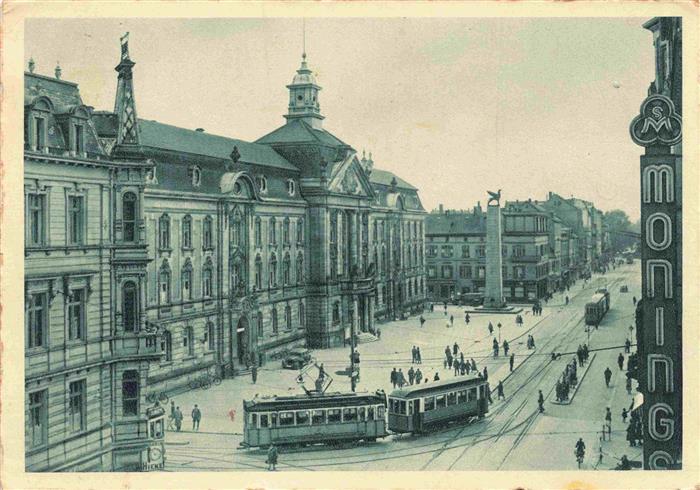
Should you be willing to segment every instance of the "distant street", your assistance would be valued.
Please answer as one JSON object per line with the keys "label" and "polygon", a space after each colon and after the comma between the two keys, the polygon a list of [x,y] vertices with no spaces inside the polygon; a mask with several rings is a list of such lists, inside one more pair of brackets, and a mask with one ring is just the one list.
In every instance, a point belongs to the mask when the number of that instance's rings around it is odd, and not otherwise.
{"label": "distant street", "polygon": [[[641,449],[627,446],[620,411],[632,401],[625,389],[625,372],[617,368],[616,359],[630,333],[629,326],[634,324],[633,296],[640,296],[638,261],[602,275],[597,274],[584,286],[580,279],[567,293],[557,294],[545,305],[543,315],[535,318],[526,306],[524,326],[516,327],[513,315],[472,315],[468,327],[464,321],[463,307],[449,306],[445,316],[442,305],[424,314],[427,321],[422,329],[418,317],[382,325],[381,341],[358,345],[362,356],[360,390],[373,391],[380,388],[390,393],[389,373],[393,367],[409,370],[412,345],[421,347],[423,376],[431,379],[437,370],[442,380],[454,374],[443,367],[444,349],[456,341],[466,358],[474,358],[480,371],[487,365],[494,400],[487,418],[467,425],[442,428],[427,436],[390,436],[373,444],[358,443],[334,448],[319,446],[281,450],[278,470],[472,470],[577,469],[573,446],[580,436],[586,443],[585,470],[597,467],[599,448],[598,439],[607,406],[613,412],[612,441],[603,443],[603,461],[597,469],[611,469],[623,454],[638,460]],[[166,437],[167,471],[265,469],[266,451],[237,449],[242,438],[242,401],[255,395],[300,393],[295,381],[296,371],[282,370],[277,361],[265,365],[255,386],[249,376],[224,381],[219,387],[185,393],[173,398],[186,416],[182,433],[169,431]],[[589,346],[592,351],[589,371],[579,368],[579,387],[570,405],[554,405],[554,385],[567,364],[575,355],[576,348],[587,340],[583,317],[584,306],[594,291],[602,286],[610,289],[612,307],[598,330],[592,329]],[[348,366],[349,349],[314,351],[316,358],[334,378],[330,391],[349,391],[349,379],[334,373]],[[502,323],[501,340],[507,339],[515,356],[515,371],[510,375],[506,356],[492,358],[492,337],[486,328],[490,320],[494,326],[493,336],[498,337],[497,323]],[[200,433],[191,433],[190,411],[196,402],[203,411]],[[500,379],[504,381],[506,400],[497,401],[494,388]],[[538,389],[545,395],[545,414],[537,414]],[[614,372],[609,389],[604,386],[603,371],[608,367]],[[527,351],[525,343],[528,334],[533,335],[537,349]],[[620,285],[629,285],[629,293],[619,293]],[[563,354],[558,360],[551,361],[551,352]],[[445,327],[453,314],[454,327]],[[569,294],[570,304],[565,306],[564,295]]]}

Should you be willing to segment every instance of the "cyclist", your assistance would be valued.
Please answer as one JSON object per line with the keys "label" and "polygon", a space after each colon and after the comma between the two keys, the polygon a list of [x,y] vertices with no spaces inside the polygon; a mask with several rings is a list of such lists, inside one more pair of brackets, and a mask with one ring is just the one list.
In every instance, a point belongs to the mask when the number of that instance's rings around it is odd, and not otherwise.
{"label": "cyclist", "polygon": [[578,438],[580,439],[576,442],[575,450],[576,458],[578,463],[579,469],[583,461],[585,453],[585,444],[582,439],[583,438]]}

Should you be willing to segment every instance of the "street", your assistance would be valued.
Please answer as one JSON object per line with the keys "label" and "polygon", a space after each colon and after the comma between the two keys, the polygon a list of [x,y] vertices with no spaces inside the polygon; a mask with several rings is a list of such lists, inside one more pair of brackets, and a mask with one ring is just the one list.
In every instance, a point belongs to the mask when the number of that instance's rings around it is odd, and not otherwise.
{"label": "street", "polygon": [[[581,436],[587,447],[582,469],[611,469],[624,453],[632,460],[639,459],[642,448],[627,446],[620,411],[632,401],[625,389],[625,370],[619,370],[616,361],[634,322],[633,296],[640,297],[639,262],[603,274],[597,274],[584,285],[580,279],[564,294],[556,294],[544,307],[543,315],[533,317],[528,306],[523,310],[524,324],[518,328],[513,315],[472,315],[469,325],[465,325],[463,307],[449,306],[445,316],[442,305],[424,314],[426,321],[421,329],[418,316],[381,325],[381,340],[359,345],[361,356],[361,380],[357,390],[392,390],[389,375],[392,368],[402,368],[405,373],[411,366],[411,346],[421,347],[423,376],[430,379],[437,371],[442,379],[453,376],[452,370],[443,368],[444,348],[457,342],[466,359],[474,357],[480,371],[487,365],[494,401],[486,418],[467,425],[438,428],[429,436],[391,435],[373,444],[358,443],[335,447],[281,448],[278,470],[520,470],[577,469],[574,444]],[[166,437],[166,471],[265,470],[266,451],[261,449],[239,449],[243,427],[242,400],[265,394],[294,394],[302,392],[295,381],[296,371],[281,369],[278,363],[269,363],[261,369],[255,386],[249,376],[225,381],[211,389],[192,391],[173,397],[185,415],[182,432],[168,431]],[[579,346],[588,340],[583,319],[584,306],[595,290],[606,286],[611,294],[611,308],[598,329],[591,329],[589,348],[591,355],[589,370],[579,367],[579,387],[569,405],[552,404],[555,383]],[[349,379],[334,373],[347,368],[349,348],[314,351],[316,358],[334,378],[329,391],[350,391]],[[508,341],[515,356],[515,370],[510,374],[507,357],[492,358],[492,337],[486,328],[490,320],[494,326],[502,322],[501,338]],[[603,462],[598,466],[599,438],[606,407],[612,407],[612,441],[603,443]],[[203,413],[200,432],[192,432],[189,414],[196,402]],[[496,400],[495,385],[503,379],[506,400]],[[604,385],[603,372],[607,366],[614,372],[609,389]],[[545,413],[539,414],[537,408],[538,389],[545,397]],[[525,343],[528,333],[534,337],[537,349],[528,350]],[[445,327],[450,315],[454,315],[454,327]],[[629,285],[629,293],[619,293],[620,285]],[[563,354],[556,360],[551,359],[551,352]],[[493,335],[498,339],[499,329],[495,327]],[[566,293],[571,301],[565,306]]]}

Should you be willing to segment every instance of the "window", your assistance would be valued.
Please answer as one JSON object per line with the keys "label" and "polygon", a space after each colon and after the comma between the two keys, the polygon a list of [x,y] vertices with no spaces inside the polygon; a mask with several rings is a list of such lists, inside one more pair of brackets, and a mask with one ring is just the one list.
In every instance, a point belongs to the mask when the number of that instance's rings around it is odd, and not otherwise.
{"label": "window", "polygon": [[341,409],[328,409],[327,412],[327,420],[329,424],[332,423],[340,423],[341,421]]}
{"label": "window", "polygon": [[483,266],[479,266],[478,269],[478,279],[484,279],[485,277],[485,267]]}
{"label": "window", "polygon": [[45,242],[46,235],[45,228],[45,219],[46,215],[45,206],[45,196],[42,194],[28,194],[28,203],[27,207],[28,211],[28,245],[32,246],[43,245]]}
{"label": "window", "polygon": [[70,427],[72,432],[80,432],[85,430],[86,426],[86,380],[81,380],[79,381],[71,382],[69,385],[69,417]]}
{"label": "window", "polygon": [[202,245],[205,250],[213,248],[212,241],[212,219],[210,216],[206,216],[203,222],[203,226]]}
{"label": "window", "polygon": [[74,127],[74,131],[75,137],[73,150],[77,153],[84,153],[84,126],[76,124]]}
{"label": "window", "polygon": [[269,267],[269,288],[273,288],[277,286],[277,262],[276,255],[272,252]]}
{"label": "window", "polygon": [[239,259],[236,259],[231,268],[231,280],[230,287],[236,296],[243,294],[245,289],[245,283],[241,273],[242,267]]}
{"label": "window", "polygon": [[212,279],[213,273],[212,268],[212,264],[210,260],[208,260],[203,269],[202,274],[202,293],[203,297],[207,298],[212,296]]}
{"label": "window", "polygon": [[32,294],[27,314],[28,322],[28,328],[27,339],[29,348],[44,347],[46,343],[47,323],[48,316],[47,311],[48,302],[47,293],[40,293],[36,294]]}
{"label": "window", "polygon": [[304,282],[304,262],[303,253],[300,251],[297,255],[296,266],[296,281],[298,285]]}
{"label": "window", "polygon": [[340,306],[339,302],[336,302],[333,307],[332,318],[333,324],[339,324],[340,322]]}
{"label": "window", "polygon": [[192,249],[192,219],[190,215],[186,215],[183,219],[182,230],[182,248],[188,249]]}
{"label": "window", "polygon": [[164,331],[161,341],[161,351],[165,353],[165,361],[172,361],[172,334],[168,331]]}
{"label": "window", "polygon": [[170,293],[171,277],[170,270],[166,262],[164,262],[159,272],[159,304],[164,305],[170,303],[171,298]]}
{"label": "window", "polygon": [[447,405],[453,405],[457,404],[457,393],[455,392],[451,392],[447,394]]}
{"label": "window", "polygon": [[43,149],[46,145],[46,123],[44,118],[34,118],[35,125],[34,142],[34,147],[38,150]]}
{"label": "window", "polygon": [[441,248],[441,253],[442,257],[448,258],[453,256],[453,247],[450,245],[443,245]]}
{"label": "window", "polygon": [[280,412],[279,415],[279,426],[290,426],[294,425],[295,418],[294,413],[295,412]]}
{"label": "window", "polygon": [[343,411],[343,421],[346,422],[352,422],[357,421],[357,408],[355,407],[350,407],[348,408],[344,408]]}
{"label": "window", "polygon": [[325,423],[325,411],[323,410],[314,410],[312,411],[311,420],[311,424],[314,425],[321,425]]}
{"label": "window", "polygon": [[260,217],[255,219],[254,232],[254,238],[255,246],[259,248],[262,244],[262,237],[261,239],[262,233],[261,221]]}
{"label": "window", "polygon": [[290,222],[288,218],[285,218],[283,222],[283,242],[286,246],[290,244]]}
{"label": "window", "polygon": [[136,196],[133,192],[128,192],[123,195],[122,200],[123,207],[122,211],[123,233],[123,238],[124,242],[132,242],[136,241],[136,218],[137,214],[136,203]]}
{"label": "window", "polygon": [[159,220],[159,249],[170,249],[170,219],[168,215],[164,213]]}
{"label": "window", "polygon": [[450,265],[443,265],[442,268],[442,278],[448,279],[453,277],[453,267]]}
{"label": "window", "polygon": [[273,308],[271,313],[272,319],[272,328],[273,334],[277,334],[278,332],[278,317],[276,308]]}
{"label": "window", "polygon": [[301,300],[299,303],[298,309],[298,313],[299,327],[304,329],[305,325],[305,306],[304,304]]}
{"label": "window", "polygon": [[215,348],[215,332],[214,323],[212,322],[208,322],[207,327],[207,331],[208,349],[212,352]]}
{"label": "window", "polygon": [[190,301],[192,298],[192,267],[191,262],[188,258],[183,268],[181,276],[182,301]]}
{"label": "window", "polygon": [[467,399],[467,390],[463,390],[458,392],[457,393],[457,403],[459,404],[466,403]]}
{"label": "window", "polygon": [[258,338],[262,338],[264,333],[263,328],[263,317],[262,312],[258,312],[256,316],[256,326],[257,334]]}
{"label": "window", "polygon": [[485,255],[485,246],[483,245],[479,245],[481,246],[477,246],[477,256],[480,257],[484,257]]}
{"label": "window", "polygon": [[472,388],[468,390],[468,400],[469,402],[476,401],[477,399],[477,390],[476,388]]}
{"label": "window", "polygon": [[139,414],[139,378],[138,371],[134,370],[126,370],[122,376],[122,400],[123,416],[135,416]]}
{"label": "window", "polygon": [[196,187],[199,187],[201,183],[201,170],[198,166],[194,166],[193,168],[192,166],[190,173],[191,173],[192,185]]}
{"label": "window", "polygon": [[287,190],[289,195],[292,196],[295,194],[295,190],[296,186],[295,185],[295,181],[291,179],[290,179],[288,180],[287,181]]}
{"label": "window", "polygon": [[462,257],[465,258],[469,258],[470,256],[470,250],[469,245],[463,245],[462,248]]}
{"label": "window", "polygon": [[84,224],[84,213],[83,196],[68,196],[68,243],[73,245],[78,244],[82,244],[84,240],[83,234]]}
{"label": "window", "polygon": [[230,219],[230,228],[231,238],[230,242],[235,246],[241,246],[244,242],[243,243],[244,233],[244,222],[239,207],[234,212]]}
{"label": "window", "polygon": [[270,219],[269,226],[270,226],[269,231],[269,244],[274,245],[276,244],[276,221],[274,217]]}
{"label": "window", "polygon": [[261,193],[267,193],[267,180],[265,176],[261,175],[256,178],[259,189]]}
{"label": "window", "polygon": [[68,336],[69,340],[81,340],[85,338],[85,290],[81,289],[72,290],[70,295],[67,299],[68,319]]}
{"label": "window", "polygon": [[435,397],[428,397],[424,398],[424,411],[430,411],[435,409]]}
{"label": "window", "polygon": [[29,394],[29,446],[33,448],[47,444],[48,434],[48,411],[47,406],[48,390],[42,390]]}
{"label": "window", "polygon": [[183,347],[185,348],[187,355],[191,357],[194,356],[194,335],[192,327],[187,327],[184,329],[183,340]]}
{"label": "window", "polygon": [[290,257],[288,253],[286,253],[284,258],[283,261],[283,280],[285,285],[289,285],[291,282],[291,261]]}
{"label": "window", "polygon": [[265,428],[269,427],[269,418],[267,414],[260,414],[260,426],[261,428]]}
{"label": "window", "polygon": [[446,407],[446,395],[442,394],[444,395],[438,395],[435,397],[436,403],[436,405],[435,405],[437,409]]}
{"label": "window", "polygon": [[262,290],[262,260],[260,256],[261,255],[257,255],[255,261],[255,272],[254,276],[256,290]]}
{"label": "window", "polygon": [[296,223],[296,238],[297,244],[302,244],[304,241],[304,222],[303,218],[299,218]]}
{"label": "window", "polygon": [[287,330],[291,330],[292,328],[292,313],[291,308],[288,304],[285,308],[285,326]]}
{"label": "window", "polygon": [[139,307],[138,290],[136,285],[133,281],[129,281],[124,284],[122,289],[123,297],[123,306],[122,310],[124,330],[127,332],[135,332],[137,329],[137,325],[139,314]]}
{"label": "window", "polygon": [[297,411],[296,414],[296,425],[308,425],[309,423],[309,412],[305,410],[303,411]]}
{"label": "window", "polygon": [[460,278],[468,279],[471,278],[471,267],[467,265],[461,265],[459,268],[459,272]]}
{"label": "window", "polygon": [[437,257],[437,246],[435,245],[429,245],[427,249],[427,256],[430,257]]}

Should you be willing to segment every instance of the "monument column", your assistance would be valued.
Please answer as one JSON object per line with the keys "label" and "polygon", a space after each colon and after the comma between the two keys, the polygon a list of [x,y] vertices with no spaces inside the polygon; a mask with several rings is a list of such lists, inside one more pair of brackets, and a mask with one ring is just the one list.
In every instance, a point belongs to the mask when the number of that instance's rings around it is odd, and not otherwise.
{"label": "monument column", "polygon": [[484,306],[488,308],[493,307],[500,308],[505,306],[503,294],[502,267],[502,241],[501,237],[502,229],[501,225],[500,190],[497,195],[493,193],[487,205],[486,238],[486,254]]}

